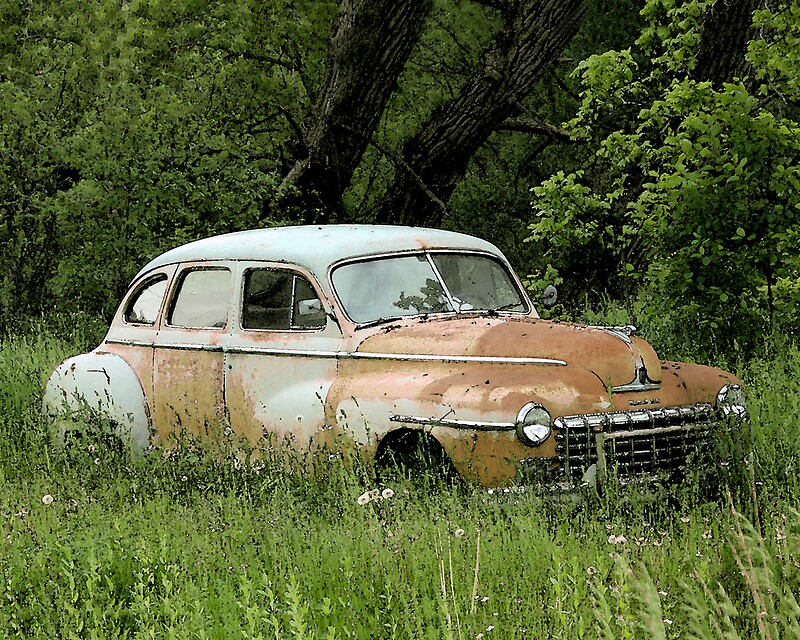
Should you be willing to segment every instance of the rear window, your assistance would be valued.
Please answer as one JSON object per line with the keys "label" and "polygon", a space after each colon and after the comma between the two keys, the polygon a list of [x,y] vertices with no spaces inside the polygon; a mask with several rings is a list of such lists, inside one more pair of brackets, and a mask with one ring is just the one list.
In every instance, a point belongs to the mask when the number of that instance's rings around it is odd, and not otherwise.
{"label": "rear window", "polygon": [[153,325],[156,321],[165,293],[167,284],[167,276],[162,273],[145,282],[131,298],[124,313],[124,321],[131,324]]}

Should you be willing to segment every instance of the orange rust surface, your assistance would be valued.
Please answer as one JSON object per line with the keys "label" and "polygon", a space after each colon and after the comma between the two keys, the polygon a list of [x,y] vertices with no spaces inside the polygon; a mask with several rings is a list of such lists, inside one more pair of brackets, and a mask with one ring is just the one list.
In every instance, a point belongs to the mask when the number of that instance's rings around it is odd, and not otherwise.
{"label": "orange rust surface", "polygon": [[551,438],[540,447],[527,447],[521,444],[513,431],[499,432],[466,432],[445,428],[434,428],[432,433],[441,443],[453,462],[460,475],[469,482],[478,484],[487,488],[514,485],[517,480],[517,464],[520,460],[528,458],[547,458],[556,456],[555,439]]}
{"label": "orange rust surface", "polygon": [[162,443],[166,446],[174,442],[176,437],[198,437],[216,441],[220,440],[225,421],[224,388],[224,360],[222,352],[207,352],[170,349],[156,349],[155,357],[153,423]]}
{"label": "orange rust surface", "polygon": [[477,356],[521,358],[544,358],[562,360],[595,371],[605,384],[614,385],[627,384],[633,380],[639,358],[637,353],[622,339],[605,331],[572,324],[550,322],[526,316],[516,318],[475,318],[461,317],[427,322],[399,325],[375,334],[363,341],[359,348],[361,352],[444,355],[449,356]]}
{"label": "orange rust surface", "polygon": [[698,364],[663,361],[662,366],[663,381],[661,387],[664,397],[670,397],[674,393],[676,398],[683,397],[689,399],[693,402],[715,402],[716,396],[722,386],[726,384],[743,384],[739,378],[728,372],[712,367]]}

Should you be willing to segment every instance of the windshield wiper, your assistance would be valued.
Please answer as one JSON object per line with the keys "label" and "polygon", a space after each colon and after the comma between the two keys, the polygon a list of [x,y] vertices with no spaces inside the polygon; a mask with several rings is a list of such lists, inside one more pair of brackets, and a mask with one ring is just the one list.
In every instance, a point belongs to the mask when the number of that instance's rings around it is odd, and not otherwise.
{"label": "windshield wiper", "polygon": [[499,312],[506,311],[511,309],[515,307],[523,307],[523,303],[519,301],[517,302],[509,303],[505,305],[499,307],[493,308],[486,310],[486,313],[490,315],[495,315]]}
{"label": "windshield wiper", "polygon": [[378,318],[374,320],[362,323],[359,323],[356,329],[368,328],[380,324],[393,321],[399,320],[403,318],[410,317],[414,316],[402,315],[396,315],[394,316],[386,316]]}

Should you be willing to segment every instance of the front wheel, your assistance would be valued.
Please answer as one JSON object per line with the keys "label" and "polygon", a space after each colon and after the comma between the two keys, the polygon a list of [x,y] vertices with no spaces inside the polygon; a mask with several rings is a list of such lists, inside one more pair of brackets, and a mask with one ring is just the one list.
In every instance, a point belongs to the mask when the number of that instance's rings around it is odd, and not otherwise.
{"label": "front wheel", "polygon": [[451,488],[461,485],[462,482],[452,462],[439,442],[431,435],[419,430],[401,429],[387,434],[381,442],[375,456],[375,464],[376,476],[381,484],[401,482],[428,489],[444,486]]}

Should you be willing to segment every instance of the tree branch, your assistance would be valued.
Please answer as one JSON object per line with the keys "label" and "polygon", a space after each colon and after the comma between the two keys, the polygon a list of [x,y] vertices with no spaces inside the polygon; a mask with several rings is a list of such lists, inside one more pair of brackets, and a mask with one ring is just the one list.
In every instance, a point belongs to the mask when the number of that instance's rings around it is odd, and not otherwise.
{"label": "tree branch", "polygon": [[[371,139],[370,145],[391,161],[396,167],[400,167],[405,174],[412,178],[421,191],[441,210],[443,216],[447,214],[447,206],[428,186],[423,179],[403,157]],[[358,135],[357,132],[350,130],[351,134]]]}
{"label": "tree branch", "polygon": [[502,130],[545,135],[562,142],[574,142],[579,141],[572,137],[569,131],[542,121],[526,117],[509,117],[499,124],[497,129]]}

